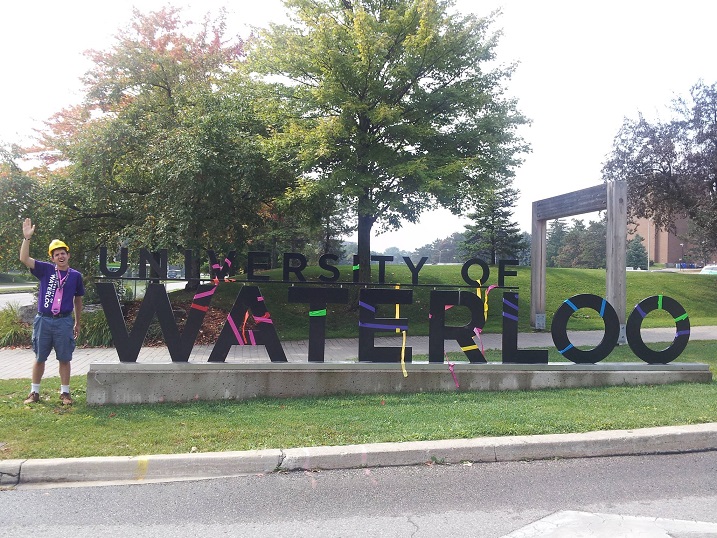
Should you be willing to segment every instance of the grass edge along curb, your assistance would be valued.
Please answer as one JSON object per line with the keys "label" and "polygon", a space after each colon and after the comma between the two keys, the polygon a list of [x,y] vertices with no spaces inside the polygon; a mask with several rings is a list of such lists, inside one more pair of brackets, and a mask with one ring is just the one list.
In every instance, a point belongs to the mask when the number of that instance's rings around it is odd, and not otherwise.
{"label": "grass edge along curb", "polygon": [[[166,454],[252,450],[280,447],[334,446],[386,442],[421,441],[516,435],[571,433],[717,422],[717,381],[717,341],[690,342],[680,361],[708,363],[713,374],[712,383],[580,389],[552,389],[537,391],[461,392],[309,398],[203,402],[176,404],[86,406],[86,376],[74,376],[72,382],[75,405],[63,409],[59,404],[56,379],[48,379],[43,385],[41,403],[30,407],[22,404],[28,389],[28,379],[0,380],[0,459]],[[621,353],[630,354],[626,346],[621,346],[613,360],[628,361]],[[59,445],[54,441],[59,436],[68,441]]]}

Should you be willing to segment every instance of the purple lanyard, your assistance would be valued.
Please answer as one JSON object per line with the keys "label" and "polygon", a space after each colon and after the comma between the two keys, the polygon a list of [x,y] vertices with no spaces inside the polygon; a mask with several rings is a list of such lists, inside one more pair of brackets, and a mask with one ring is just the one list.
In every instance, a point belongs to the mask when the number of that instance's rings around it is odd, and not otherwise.
{"label": "purple lanyard", "polygon": [[64,278],[61,275],[59,270],[56,265],[55,269],[56,271],[56,275],[58,282],[58,290],[61,290],[64,286],[69,275],[70,270],[68,269]]}
{"label": "purple lanyard", "polygon": [[61,307],[63,296],[63,289],[67,279],[69,275],[69,268],[64,278],[61,277],[59,269],[55,267],[56,272],[56,276],[58,280],[58,287],[56,288],[51,308],[52,315],[58,315],[61,311]]}

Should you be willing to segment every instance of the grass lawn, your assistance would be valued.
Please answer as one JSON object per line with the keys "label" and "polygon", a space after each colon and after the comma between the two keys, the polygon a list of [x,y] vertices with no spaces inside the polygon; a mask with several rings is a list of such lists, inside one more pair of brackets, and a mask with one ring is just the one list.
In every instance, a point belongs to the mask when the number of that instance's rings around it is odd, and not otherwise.
{"label": "grass lawn", "polygon": [[[457,392],[437,394],[356,396],[288,399],[260,399],[242,402],[233,401],[91,407],[85,404],[86,378],[78,376],[71,381],[76,404],[67,409],[58,406],[57,379],[44,381],[41,403],[28,407],[22,403],[28,392],[29,380],[0,380],[0,459],[187,453],[194,447],[201,452],[473,437],[574,432],[710,422],[717,422],[717,383],[531,391],[519,392]],[[627,272],[627,302],[629,309],[647,296],[662,294],[676,299],[687,311],[692,325],[717,325],[717,277],[683,272]],[[287,283],[278,282],[281,272],[268,272],[274,282],[258,283],[281,339],[307,339],[309,318],[307,304],[287,304]],[[401,317],[408,318],[410,335],[427,334],[430,293],[434,287],[461,285],[460,266],[428,266],[420,272],[420,287],[414,288],[412,305],[401,305]],[[578,293],[605,294],[605,270],[547,269],[547,325],[563,301]],[[358,310],[350,305],[328,305],[327,337],[356,337]],[[529,331],[530,268],[517,268],[518,276],[506,278],[506,285],[515,286],[520,292],[519,331]],[[713,374],[717,371],[717,342],[692,341],[678,360],[710,364]],[[570,320],[568,330],[603,330],[603,322],[597,312],[581,308]],[[488,297],[489,313],[485,331],[501,333],[502,292],[495,288]],[[229,310],[242,283],[221,283],[211,304]],[[411,282],[410,272],[404,265],[386,266],[387,284]],[[674,327],[674,321],[662,311],[649,314],[642,327]],[[607,360],[628,362],[637,360],[627,345],[617,347]],[[467,323],[466,309],[454,308],[447,313],[448,325]],[[394,317],[395,305],[381,305],[377,316]],[[171,292],[172,300],[191,300],[193,292]],[[315,268],[304,271],[308,281],[315,281],[321,272]],[[489,352],[488,360],[500,362],[500,351]],[[550,361],[562,360],[555,349],[550,348]],[[492,272],[487,284],[496,284],[498,276]],[[669,344],[651,344],[661,350]],[[342,279],[349,279],[342,267]]]}
{"label": "grass lawn", "polygon": [[[402,441],[575,432],[717,422],[717,384],[714,379],[717,368],[717,341],[690,341],[679,361],[708,363],[713,373],[712,383],[529,391],[430,393],[410,395],[383,395],[206,402],[175,404],[104,406],[87,406],[85,400],[86,378],[79,376],[72,378],[74,405],[69,408],[60,408],[56,390],[60,380],[44,380],[41,402],[29,407],[22,403],[28,392],[28,380],[0,380],[0,459],[188,453],[195,447],[200,452]],[[607,360],[629,362],[637,360],[628,346],[618,346]],[[500,361],[500,351],[488,353],[488,361]],[[550,349],[550,361],[560,360],[557,350]],[[656,349],[662,349],[669,344],[651,344]]]}

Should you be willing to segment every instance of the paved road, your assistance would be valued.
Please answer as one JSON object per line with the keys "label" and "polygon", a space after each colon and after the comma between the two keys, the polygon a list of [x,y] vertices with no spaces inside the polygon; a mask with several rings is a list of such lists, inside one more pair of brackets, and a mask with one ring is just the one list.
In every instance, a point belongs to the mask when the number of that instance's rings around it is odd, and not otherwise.
{"label": "paved road", "polygon": [[439,465],[285,473],[266,473],[212,480],[126,486],[108,485],[92,488],[28,489],[0,492],[0,535],[9,538],[33,536],[126,537],[153,538],[163,536],[194,538],[200,536],[267,537],[397,537],[432,538],[469,536],[482,538],[595,537],[606,538],[717,537],[717,452],[670,455],[477,464]]}
{"label": "paved road", "polygon": [[34,298],[32,293],[24,292],[14,293],[0,294],[0,310],[11,304],[17,306],[23,306],[30,305],[34,303]]}

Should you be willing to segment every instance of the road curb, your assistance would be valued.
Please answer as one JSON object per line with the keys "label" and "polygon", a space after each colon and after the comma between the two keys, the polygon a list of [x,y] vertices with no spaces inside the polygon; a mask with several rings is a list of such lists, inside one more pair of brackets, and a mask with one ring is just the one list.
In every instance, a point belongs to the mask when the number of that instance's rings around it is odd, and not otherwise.
{"label": "road curb", "polygon": [[297,448],[285,450],[281,470],[307,470],[394,466],[433,463],[455,464],[465,462],[500,462],[551,459],[676,453],[698,451],[717,450],[717,422],[700,425],[589,432],[585,433],[481,438],[461,440],[449,440],[328,447]]}
{"label": "road curb", "polygon": [[589,432],[585,433],[483,438],[300,448],[126,457],[97,457],[26,460],[0,460],[0,485],[4,487],[23,486],[37,486],[103,483],[140,483],[215,478],[267,473],[277,471],[326,470],[434,464],[478,463],[592,457],[659,454],[717,450],[717,422],[697,425]]}
{"label": "road curb", "polygon": [[281,460],[281,449],[185,454],[154,455],[127,457],[97,457],[45,459],[25,460],[20,462],[16,485],[29,485],[70,484],[94,482],[124,482],[139,483],[214,478],[271,472],[275,470]]}

